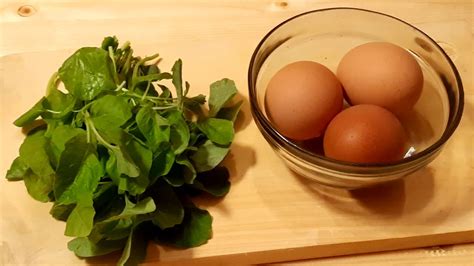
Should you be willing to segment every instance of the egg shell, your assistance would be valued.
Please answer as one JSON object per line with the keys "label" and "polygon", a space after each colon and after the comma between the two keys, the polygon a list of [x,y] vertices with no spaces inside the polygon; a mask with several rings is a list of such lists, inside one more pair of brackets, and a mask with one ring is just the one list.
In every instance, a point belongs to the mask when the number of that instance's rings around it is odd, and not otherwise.
{"label": "egg shell", "polygon": [[372,104],[381,106],[396,114],[407,112],[412,109],[420,97],[423,85],[423,74],[420,66],[414,57],[406,50],[396,45],[385,42],[371,42],[355,47],[346,54],[339,63],[337,71],[337,76],[342,84],[348,101],[354,105],[361,104]]}
{"label": "egg shell", "polygon": [[348,108],[339,113],[329,124],[324,136],[323,145],[325,156],[338,160],[357,163],[384,163],[398,160],[403,158],[405,149],[406,135],[403,126],[394,114],[387,110],[381,107],[373,105],[356,105]]}
{"label": "egg shell", "polygon": [[278,131],[283,135],[291,139],[298,140],[305,140],[321,136],[331,119],[342,109],[343,103],[343,95],[341,86],[335,75],[326,67],[318,63],[310,61],[298,61],[285,66],[274,75],[268,84],[265,97],[265,106],[268,117]]}

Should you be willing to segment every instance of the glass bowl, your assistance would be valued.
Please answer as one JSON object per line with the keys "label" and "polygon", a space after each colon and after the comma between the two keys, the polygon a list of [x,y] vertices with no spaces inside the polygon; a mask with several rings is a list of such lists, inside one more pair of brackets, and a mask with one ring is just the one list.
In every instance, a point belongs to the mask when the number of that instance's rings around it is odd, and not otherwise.
{"label": "glass bowl", "polygon": [[[415,27],[393,16],[367,10],[352,8],[330,8],[307,12],[288,19],[275,27],[263,38],[256,48],[251,59],[248,74],[249,94],[252,112],[255,122],[263,136],[290,169],[303,176],[329,186],[352,189],[378,184],[403,177],[425,166],[437,156],[446,142],[452,135],[460,121],[463,109],[463,89],[459,74],[453,63],[439,45],[427,35]],[[265,112],[264,103],[266,86],[273,75],[284,66],[294,61],[309,60],[318,62],[326,66],[335,73],[338,64],[343,55],[355,46],[372,41],[383,41],[393,43],[407,50],[416,58],[422,69],[424,76],[423,92],[413,111],[408,116],[399,117],[407,132],[410,147],[404,159],[390,163],[370,164],[350,163],[327,158],[322,154],[321,141],[316,140],[311,143],[303,143],[290,140],[279,133],[272,125]],[[304,147],[313,146],[310,150]]]}

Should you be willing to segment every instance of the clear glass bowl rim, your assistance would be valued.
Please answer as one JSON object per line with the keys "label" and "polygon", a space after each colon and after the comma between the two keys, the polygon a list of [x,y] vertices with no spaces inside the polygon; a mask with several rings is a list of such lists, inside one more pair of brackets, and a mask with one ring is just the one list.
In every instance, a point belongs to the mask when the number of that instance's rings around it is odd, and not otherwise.
{"label": "clear glass bowl rim", "polygon": [[[425,161],[427,157],[433,154],[441,148],[452,135],[458,126],[462,116],[464,105],[464,93],[460,75],[455,65],[443,49],[428,35],[416,27],[394,16],[376,11],[358,8],[348,7],[333,7],[331,8],[317,9],[298,14],[285,20],[273,28],[264,36],[255,49],[251,58],[248,71],[248,81],[249,97],[252,115],[257,121],[257,126],[262,127],[264,131],[270,135],[273,139],[284,146],[287,145],[308,159],[312,157],[318,160],[325,161],[332,164],[349,167],[352,169],[358,169],[362,172],[370,171],[368,172],[383,172],[385,168],[402,167],[400,168],[408,167],[409,168],[418,161]],[[275,130],[260,109],[258,104],[255,86],[252,80],[252,73],[257,55],[264,43],[274,32],[287,23],[300,17],[317,13],[330,11],[345,10],[361,12],[366,12],[387,17],[410,27],[425,37],[441,52],[444,58],[449,64],[450,68],[453,72],[455,77],[458,90],[458,107],[451,119],[448,123],[441,137],[434,143],[427,148],[409,157],[397,161],[386,163],[354,163],[332,159],[309,151],[300,147],[292,142]],[[342,169],[330,167],[332,170],[339,171]]]}

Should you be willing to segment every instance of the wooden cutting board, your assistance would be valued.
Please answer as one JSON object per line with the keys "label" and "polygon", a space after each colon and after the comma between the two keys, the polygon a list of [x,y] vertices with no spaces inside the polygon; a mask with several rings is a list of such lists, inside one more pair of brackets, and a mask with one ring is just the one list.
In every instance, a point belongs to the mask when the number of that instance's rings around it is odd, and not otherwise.
{"label": "wooden cutting board", "polygon": [[[434,6],[418,1],[403,5],[391,0],[359,6],[393,14],[417,25],[441,43],[453,59],[462,75],[466,97],[464,115],[459,128],[436,160],[427,167],[401,181],[379,187],[350,192],[319,186],[289,171],[266,143],[253,122],[247,101],[237,122],[237,135],[230,154],[225,162],[231,173],[232,189],[223,200],[200,199],[198,204],[210,211],[214,218],[212,239],[205,245],[194,249],[178,250],[150,245],[147,262],[154,264],[158,262],[181,265],[185,262],[238,264],[282,261],[445,244],[474,242],[474,91],[472,87],[472,24],[466,23],[465,8],[447,2]],[[224,2],[214,6],[211,1],[177,4],[162,2],[156,5],[146,0],[132,4],[53,2],[33,7],[32,17],[17,17],[18,1],[9,1],[1,6],[0,65],[0,175],[4,176],[11,162],[17,155],[23,136],[20,130],[12,125],[12,121],[41,97],[50,74],[78,47],[99,44],[103,36],[115,33],[122,41],[130,40],[137,53],[144,56],[158,51],[164,59],[162,69],[167,69],[178,56],[184,61],[184,77],[192,84],[191,93],[208,93],[208,84],[223,77],[235,79],[239,89],[239,97],[248,100],[246,73],[251,54],[261,37],[276,24],[297,13],[311,9],[337,5],[353,5],[354,1],[331,1],[321,4],[308,4],[303,1]],[[23,183],[12,183],[0,178],[0,246],[1,264],[58,265],[109,263],[117,259],[117,254],[98,259],[80,260],[67,250],[66,242],[71,240],[63,235],[65,224],[55,220],[48,214],[51,204],[38,203],[28,196]]]}

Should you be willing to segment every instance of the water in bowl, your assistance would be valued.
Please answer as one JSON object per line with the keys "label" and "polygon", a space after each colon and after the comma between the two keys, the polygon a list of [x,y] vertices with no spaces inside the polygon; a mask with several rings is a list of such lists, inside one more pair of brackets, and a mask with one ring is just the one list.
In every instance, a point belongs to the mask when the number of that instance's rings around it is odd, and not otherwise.
{"label": "water in bowl", "polygon": [[[261,109],[265,112],[264,103],[265,89],[269,81],[279,69],[292,62],[306,60],[314,61],[324,65],[335,72],[342,57],[351,49],[366,42],[383,41],[369,34],[359,33],[347,33],[341,32],[315,35],[296,35],[283,42],[270,53],[261,67],[256,81],[258,102]],[[399,117],[406,131],[408,138],[407,152],[406,156],[410,156],[430,146],[440,138],[448,122],[448,112],[444,111],[449,108],[447,93],[443,88],[443,82],[429,63],[423,57],[412,51],[408,51],[416,58],[422,69],[424,77],[423,91],[413,110]],[[322,140],[320,138],[297,143],[298,145],[314,153],[323,154]]]}

